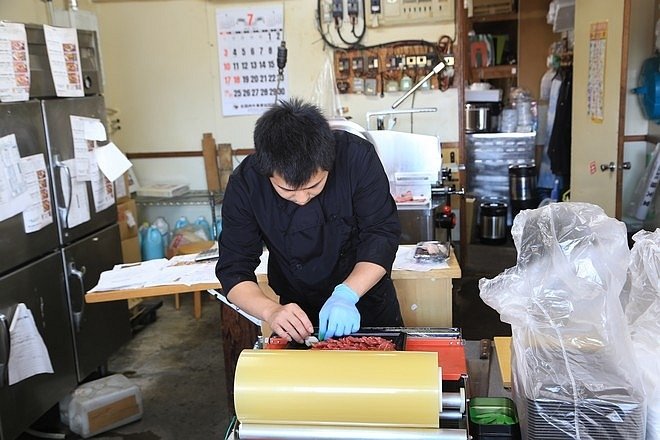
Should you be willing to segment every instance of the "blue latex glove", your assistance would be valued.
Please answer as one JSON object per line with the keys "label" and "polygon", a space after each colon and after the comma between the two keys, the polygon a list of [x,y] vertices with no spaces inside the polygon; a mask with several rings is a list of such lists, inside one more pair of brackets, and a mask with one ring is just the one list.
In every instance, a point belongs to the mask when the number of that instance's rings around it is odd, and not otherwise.
{"label": "blue latex glove", "polygon": [[336,286],[332,294],[325,303],[322,308],[319,315],[319,339],[322,340],[336,336],[341,336],[350,334],[356,332],[360,327],[360,314],[355,305],[361,297],[344,283]]}

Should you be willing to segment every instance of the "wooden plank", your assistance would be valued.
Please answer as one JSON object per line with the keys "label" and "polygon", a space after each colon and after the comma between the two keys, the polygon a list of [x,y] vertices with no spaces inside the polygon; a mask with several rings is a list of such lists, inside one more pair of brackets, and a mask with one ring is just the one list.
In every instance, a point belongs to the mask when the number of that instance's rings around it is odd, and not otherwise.
{"label": "wooden plank", "polygon": [[471,68],[470,72],[471,80],[475,82],[492,79],[512,78],[516,78],[517,74],[517,65],[500,65],[498,66],[494,66]]}
{"label": "wooden plank", "polygon": [[504,388],[509,389],[511,388],[511,376],[512,372],[511,367],[511,337],[494,337],[494,343],[496,350],[499,363],[501,377]]}
{"label": "wooden plank", "polygon": [[171,158],[194,157],[198,157],[203,156],[202,151],[167,151],[163,152],[140,152],[126,153],[126,157],[129,159],[142,159],[165,158]]}
{"label": "wooden plank", "polygon": [[219,171],[220,179],[220,188],[223,192],[225,190],[228,182],[229,177],[232,173],[233,169],[233,152],[231,144],[218,144]]}
{"label": "wooden plank", "polygon": [[85,296],[85,302],[90,303],[95,303],[134,298],[159,296],[190,292],[198,290],[203,290],[216,289],[220,288],[220,282],[215,283],[201,283],[190,286],[186,285],[166,285],[140,288],[87,293]]}
{"label": "wooden plank", "polygon": [[207,185],[208,191],[218,191],[221,189],[220,182],[219,170],[215,139],[213,137],[211,133],[204,133],[202,140],[202,148]]}

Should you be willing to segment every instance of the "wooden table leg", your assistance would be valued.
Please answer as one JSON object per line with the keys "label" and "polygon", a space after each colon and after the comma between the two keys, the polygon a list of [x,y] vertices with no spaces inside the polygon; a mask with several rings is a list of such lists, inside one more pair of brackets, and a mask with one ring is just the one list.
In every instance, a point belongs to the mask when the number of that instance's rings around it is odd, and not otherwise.
{"label": "wooden table leg", "polygon": [[201,318],[202,309],[201,298],[201,291],[194,291],[193,293],[194,309],[194,316],[197,320]]}
{"label": "wooden table leg", "polygon": [[240,354],[243,349],[251,349],[254,345],[259,335],[259,327],[254,324],[233,309],[221,302],[221,330],[222,336],[225,367],[225,373],[229,412],[231,416],[235,414],[234,403],[234,379],[237,361]]}

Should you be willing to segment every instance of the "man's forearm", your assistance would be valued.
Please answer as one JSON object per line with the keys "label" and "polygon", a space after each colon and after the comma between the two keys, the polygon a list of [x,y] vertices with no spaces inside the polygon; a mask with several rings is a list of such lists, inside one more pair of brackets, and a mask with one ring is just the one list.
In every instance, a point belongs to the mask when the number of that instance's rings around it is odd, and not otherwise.
{"label": "man's forearm", "polygon": [[349,275],[343,283],[347,285],[360,296],[364,295],[368,291],[386,274],[386,270],[381,266],[374,263],[366,262],[358,262],[351,273]]}
{"label": "man's forearm", "polygon": [[243,281],[232,288],[227,295],[228,300],[242,310],[255,317],[262,320],[267,320],[273,309],[280,304],[268,297],[261,289],[258,284],[251,281]]}

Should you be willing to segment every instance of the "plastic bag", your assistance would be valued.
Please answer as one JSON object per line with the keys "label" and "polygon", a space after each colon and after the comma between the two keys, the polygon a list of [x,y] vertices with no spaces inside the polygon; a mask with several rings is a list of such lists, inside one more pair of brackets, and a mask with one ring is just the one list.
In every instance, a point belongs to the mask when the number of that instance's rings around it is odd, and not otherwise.
{"label": "plastic bag", "polygon": [[632,342],[637,363],[640,368],[647,397],[647,440],[660,440],[660,287],[660,228],[653,232],[640,231],[633,236],[634,243],[631,253],[631,259],[628,276],[629,281],[628,302],[625,309],[625,313],[630,327]]}
{"label": "plastic bag", "polygon": [[541,208],[522,211],[514,220],[512,234],[518,253],[517,264],[491,280],[480,279],[480,298],[500,313],[501,319],[512,325],[512,352],[513,394],[516,401],[522,428],[528,439],[570,438],[583,440],[608,438],[627,439],[643,439],[645,414],[644,397],[639,372],[634,362],[626,319],[618,297],[624,284],[630,258],[625,225],[605,215],[601,208],[587,203],[553,203]]}
{"label": "plastic bag", "polygon": [[310,101],[322,110],[327,118],[343,117],[343,109],[339,98],[339,94],[334,75],[334,68],[332,58],[332,52],[328,51],[321,71],[318,76],[315,83]]}
{"label": "plastic bag", "polygon": [[184,245],[192,243],[209,241],[211,239],[207,234],[206,229],[203,225],[195,224],[187,224],[187,225],[177,228],[173,232],[173,236],[167,251],[168,258],[170,258],[178,253],[178,248]]}

